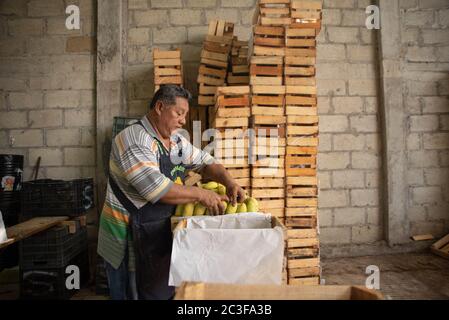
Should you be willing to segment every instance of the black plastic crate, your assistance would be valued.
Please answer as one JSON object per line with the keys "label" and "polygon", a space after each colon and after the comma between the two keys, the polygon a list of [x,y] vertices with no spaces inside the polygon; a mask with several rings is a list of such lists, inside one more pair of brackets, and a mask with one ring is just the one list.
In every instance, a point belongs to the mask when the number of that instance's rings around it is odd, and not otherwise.
{"label": "black plastic crate", "polygon": [[87,228],[85,227],[78,230],[75,234],[71,234],[64,236],[58,236],[60,243],[53,243],[52,237],[46,242],[39,244],[39,242],[32,238],[22,241],[20,248],[20,266],[27,269],[34,268],[58,268],[67,264],[67,263],[81,252],[86,250],[88,245]]}
{"label": "black plastic crate", "polygon": [[23,216],[29,217],[32,216],[78,216],[84,214],[90,209],[94,207],[94,201],[93,178],[81,179],[67,181],[47,179],[37,180],[24,183],[21,198]]}
{"label": "black plastic crate", "polygon": [[70,298],[79,291],[75,289],[71,290],[67,289],[66,282],[67,278],[72,275],[66,272],[68,266],[73,265],[78,266],[80,273],[80,286],[84,285],[88,282],[90,277],[88,251],[86,250],[79,254],[63,267],[59,268],[31,268],[33,269],[20,268],[20,295],[21,299],[34,300],[66,300]]}
{"label": "black plastic crate", "polygon": [[127,127],[135,123],[139,120],[139,118],[121,117],[114,117],[113,122],[112,135],[112,139],[114,139],[116,135],[126,128]]}

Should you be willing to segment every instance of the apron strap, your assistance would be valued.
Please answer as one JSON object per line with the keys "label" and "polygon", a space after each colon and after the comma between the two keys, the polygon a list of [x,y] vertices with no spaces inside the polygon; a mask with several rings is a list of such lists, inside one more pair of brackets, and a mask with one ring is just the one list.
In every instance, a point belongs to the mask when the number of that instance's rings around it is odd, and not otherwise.
{"label": "apron strap", "polygon": [[126,210],[132,215],[136,215],[138,211],[138,209],[128,198],[122,191],[118,186],[111,175],[109,175],[109,183],[113,192],[115,196]]}

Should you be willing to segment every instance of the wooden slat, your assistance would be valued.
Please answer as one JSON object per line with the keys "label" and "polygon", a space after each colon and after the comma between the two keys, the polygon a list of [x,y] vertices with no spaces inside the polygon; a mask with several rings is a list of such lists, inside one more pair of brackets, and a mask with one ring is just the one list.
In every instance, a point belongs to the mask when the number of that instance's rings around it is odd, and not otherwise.
{"label": "wooden slat", "polygon": [[316,169],[317,168],[293,168],[287,167],[286,170],[286,175],[290,177],[291,176],[314,176],[317,174]]}
{"label": "wooden slat", "polygon": [[301,147],[291,146],[287,146],[287,148],[286,153],[289,154],[298,154],[296,155],[305,154],[316,155],[317,153],[317,148],[315,147]]}
{"label": "wooden slat", "polygon": [[255,55],[270,56],[284,56],[286,51],[285,52],[286,48],[282,48],[266,47],[255,45],[253,50]]}
{"label": "wooden slat", "polygon": [[255,188],[281,188],[284,186],[285,180],[284,178],[253,178],[252,181],[252,187]]}
{"label": "wooden slat", "polygon": [[314,57],[306,57],[290,56],[286,56],[284,57],[285,61],[285,64],[288,65],[305,65],[312,66],[316,65],[316,58]]}
{"label": "wooden slat", "polygon": [[318,180],[317,177],[287,177],[286,179],[286,183],[287,185],[302,186],[315,186],[318,184]]}
{"label": "wooden slat", "polygon": [[155,70],[155,75],[158,76],[173,76],[181,75],[181,71],[180,69],[172,68],[164,68],[156,67]]}
{"label": "wooden slat", "polygon": [[316,196],[317,194],[317,188],[293,188],[287,190],[287,195],[290,196]]}
{"label": "wooden slat", "polygon": [[252,76],[251,75],[250,80],[251,85],[282,85],[283,79],[282,77],[256,76]]}
{"label": "wooden slat", "polygon": [[318,115],[318,111],[317,107],[313,106],[301,107],[295,106],[291,106],[287,105],[285,108],[285,114],[288,115],[307,116],[314,116]]}
{"label": "wooden slat", "polygon": [[292,278],[304,277],[309,276],[316,276],[320,275],[320,268],[318,267],[308,267],[306,268],[296,268],[298,269],[293,268],[288,271],[289,276]]}
{"label": "wooden slat", "polygon": [[269,188],[263,189],[254,189],[254,186],[251,192],[252,193],[252,197],[259,199],[270,198],[282,198],[285,196],[285,192],[283,188],[277,189],[267,189]]}
{"label": "wooden slat", "polygon": [[287,128],[287,135],[291,136],[292,135],[313,135],[318,134],[318,126],[308,126],[292,125],[288,125]]}
{"label": "wooden slat", "polygon": [[179,59],[156,59],[158,60],[154,60],[154,66],[180,66],[181,64],[181,60]]}
{"label": "wooden slat", "polygon": [[320,284],[320,280],[319,277],[308,277],[306,278],[289,278],[288,280],[288,284],[292,286],[316,286]]}
{"label": "wooden slat", "polygon": [[322,1],[320,0],[292,0],[291,3],[291,8],[296,9],[304,9],[317,10],[321,10],[322,8]]}
{"label": "wooden slat", "polygon": [[315,68],[313,67],[290,67],[286,66],[284,69],[284,74],[290,76],[315,76]]}
{"label": "wooden slat", "polygon": [[286,37],[316,37],[317,35],[316,29],[304,29],[290,28],[286,28]]}
{"label": "wooden slat", "polygon": [[286,88],[286,87],[281,85],[279,86],[267,86],[259,85],[255,85],[251,87],[253,94],[278,94],[280,95],[285,94]]}
{"label": "wooden slat", "polygon": [[263,107],[255,106],[253,105],[251,109],[251,114],[254,115],[268,115],[279,116],[283,116],[284,112],[285,112],[283,107]]}
{"label": "wooden slat", "polygon": [[251,114],[250,108],[248,106],[247,108],[243,107],[241,108],[229,108],[218,109],[216,115],[218,117],[228,118],[239,117],[249,117]]}
{"label": "wooden slat", "polygon": [[314,86],[316,85],[316,81],[315,77],[299,77],[285,76],[285,84],[287,85],[310,86]]}
{"label": "wooden slat", "polygon": [[283,57],[281,56],[252,56],[251,59],[251,64],[264,65],[283,65]]}
{"label": "wooden slat", "polygon": [[247,127],[248,125],[248,119],[242,118],[227,118],[223,119],[216,119],[215,122],[215,127]]}
{"label": "wooden slat", "polygon": [[314,198],[287,198],[286,201],[287,207],[317,207],[318,203],[318,199]]}
{"label": "wooden slat", "polygon": [[288,248],[299,248],[306,247],[317,246],[319,245],[319,241],[317,237],[316,239],[316,235],[314,236],[312,236],[300,239],[301,238],[293,239],[288,238],[287,243]]}
{"label": "wooden slat", "polygon": [[297,217],[312,216],[316,216],[317,214],[317,208],[315,207],[306,207],[304,208],[286,208],[286,217]]}
{"label": "wooden slat", "polygon": [[219,53],[211,52],[204,50],[202,50],[201,54],[201,58],[215,60],[225,62],[227,63],[228,59],[228,55]]}
{"label": "wooden slat", "polygon": [[319,267],[319,258],[307,258],[305,259],[298,259],[288,260],[288,268],[291,269],[298,268],[302,268]]}
{"label": "wooden slat", "polygon": [[153,58],[154,60],[161,59],[181,59],[181,52],[178,48],[178,50],[172,50],[166,51],[158,49],[160,48],[155,48],[153,52]]}

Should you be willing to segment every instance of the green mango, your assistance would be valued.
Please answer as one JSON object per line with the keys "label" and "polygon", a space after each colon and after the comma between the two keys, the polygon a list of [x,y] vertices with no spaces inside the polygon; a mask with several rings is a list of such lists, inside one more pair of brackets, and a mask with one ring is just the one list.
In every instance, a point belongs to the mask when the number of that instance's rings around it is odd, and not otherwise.
{"label": "green mango", "polygon": [[232,203],[229,203],[226,209],[225,214],[235,214],[237,211],[237,203],[236,205],[232,205]]}
{"label": "green mango", "polygon": [[248,197],[245,202],[247,207],[247,212],[259,212],[259,205],[257,200],[251,197]]}
{"label": "green mango", "polygon": [[184,209],[184,204],[178,204],[176,208],[175,215],[175,216],[179,217],[183,215],[182,214]]}
{"label": "green mango", "polygon": [[212,181],[202,185],[202,188],[205,189],[209,190],[216,189],[218,188],[218,184],[219,183],[215,182]]}
{"label": "green mango", "polygon": [[218,186],[218,194],[222,195],[226,195],[226,187],[224,185],[220,184]]}
{"label": "green mango", "polygon": [[201,204],[202,203],[197,203],[194,208],[194,210],[193,215],[196,216],[200,216],[204,215],[206,211],[206,207]]}
{"label": "green mango", "polygon": [[245,203],[240,203],[242,204],[238,204],[237,207],[237,213],[246,213],[247,211],[247,207]]}
{"label": "green mango", "polygon": [[195,204],[193,203],[189,203],[185,205],[184,212],[183,216],[192,216],[194,212],[194,210]]}

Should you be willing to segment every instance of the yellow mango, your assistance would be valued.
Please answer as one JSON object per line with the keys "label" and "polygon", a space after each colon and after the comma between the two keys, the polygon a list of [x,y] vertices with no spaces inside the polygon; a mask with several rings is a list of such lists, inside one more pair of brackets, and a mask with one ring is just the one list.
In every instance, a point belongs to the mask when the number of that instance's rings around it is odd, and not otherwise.
{"label": "yellow mango", "polygon": [[185,205],[183,216],[192,216],[194,212],[194,210],[195,204],[193,203],[189,203]]}
{"label": "yellow mango", "polygon": [[206,211],[206,207],[201,204],[202,203],[197,203],[194,208],[194,210],[193,215],[196,216],[200,216],[204,215]]}
{"label": "yellow mango", "polygon": [[219,183],[215,182],[212,181],[202,185],[202,188],[205,189],[209,190],[216,189],[218,188],[218,184]]}
{"label": "yellow mango", "polygon": [[259,205],[257,200],[251,197],[250,197],[246,199],[245,203],[247,207],[247,212],[259,212]]}
{"label": "yellow mango", "polygon": [[232,203],[229,203],[226,209],[226,212],[224,213],[229,214],[235,214],[237,211],[237,203],[236,205],[232,205]]}
{"label": "yellow mango", "polygon": [[176,208],[175,215],[175,216],[179,217],[182,216],[184,208],[184,204],[178,204]]}
{"label": "yellow mango", "polygon": [[240,203],[242,204],[238,204],[237,207],[237,213],[246,213],[247,211],[247,207],[245,203]]}
{"label": "yellow mango", "polygon": [[224,185],[220,184],[218,186],[218,194],[222,195],[226,195],[226,187]]}

